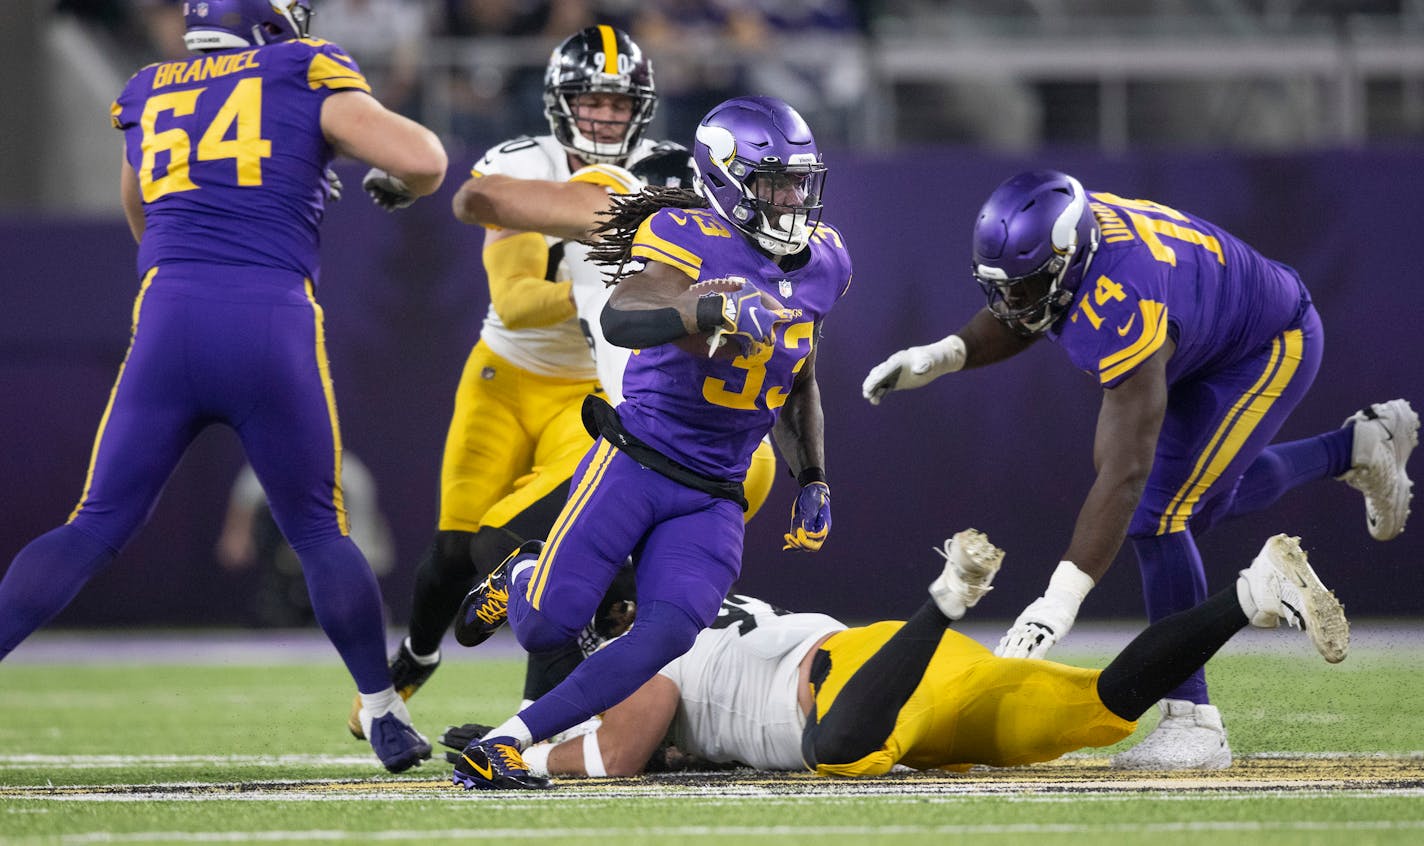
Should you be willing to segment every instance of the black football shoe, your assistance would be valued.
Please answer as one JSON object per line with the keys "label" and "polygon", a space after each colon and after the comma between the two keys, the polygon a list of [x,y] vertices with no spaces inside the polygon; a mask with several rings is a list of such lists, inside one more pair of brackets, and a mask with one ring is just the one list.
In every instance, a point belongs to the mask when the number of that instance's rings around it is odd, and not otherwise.
{"label": "black football shoe", "polygon": [[540,790],[552,788],[552,782],[547,778],[533,775],[524,761],[513,738],[504,735],[471,742],[460,754],[460,760],[456,762],[452,776],[452,783],[465,789],[498,790]]}

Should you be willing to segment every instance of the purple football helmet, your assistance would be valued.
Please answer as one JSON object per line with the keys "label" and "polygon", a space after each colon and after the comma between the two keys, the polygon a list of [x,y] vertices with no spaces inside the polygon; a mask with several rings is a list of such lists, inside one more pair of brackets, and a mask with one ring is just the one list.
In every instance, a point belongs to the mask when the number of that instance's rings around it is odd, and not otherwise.
{"label": "purple football helmet", "polygon": [[985,294],[992,314],[1021,335],[1035,335],[1045,331],[1066,312],[1098,246],[1099,232],[1084,189],[1076,179],[1058,171],[1040,170],[1021,173],[1000,184],[983,205],[973,230],[973,275]]}
{"label": "purple football helmet", "polygon": [[[587,28],[569,37],[554,50],[546,70],[544,85],[545,113],[554,136],[567,151],[589,163],[623,163],[633,150],[654,115],[657,101],[651,63],[638,46],[625,32],[606,24]],[[632,111],[619,140],[598,140],[580,130],[576,104],[578,96],[592,93],[609,93],[627,96],[632,99]]]}
{"label": "purple football helmet", "polygon": [[313,14],[310,0],[185,0],[183,7],[186,31],[184,41],[187,48],[196,52],[249,47],[307,37],[310,20]]}
{"label": "purple football helmet", "polygon": [[810,129],[798,113],[785,102],[771,97],[740,97],[723,102],[711,110],[697,126],[693,155],[697,188],[714,212],[768,253],[777,256],[794,254],[805,248],[820,219],[826,170]]}

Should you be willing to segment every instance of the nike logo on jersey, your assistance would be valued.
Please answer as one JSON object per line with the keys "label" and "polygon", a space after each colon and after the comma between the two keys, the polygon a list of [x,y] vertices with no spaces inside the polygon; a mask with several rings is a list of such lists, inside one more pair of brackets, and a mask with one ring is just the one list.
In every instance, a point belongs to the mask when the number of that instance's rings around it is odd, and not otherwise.
{"label": "nike logo on jersey", "polygon": [[1133,314],[1129,319],[1127,323],[1117,328],[1116,331],[1119,336],[1126,336],[1135,322],[1136,314]]}
{"label": "nike logo on jersey", "polygon": [[674,213],[670,213],[669,215],[679,226],[686,225],[688,218],[685,216]]}

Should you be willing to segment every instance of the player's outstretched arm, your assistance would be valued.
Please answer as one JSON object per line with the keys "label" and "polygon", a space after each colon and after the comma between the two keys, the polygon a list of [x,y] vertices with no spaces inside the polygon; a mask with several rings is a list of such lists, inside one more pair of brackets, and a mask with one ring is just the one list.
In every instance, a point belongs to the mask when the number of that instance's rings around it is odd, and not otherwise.
{"label": "player's outstretched arm", "polygon": [[890,392],[919,388],[946,374],[969,368],[987,365],[1015,355],[1030,346],[1036,338],[1016,335],[995,318],[988,309],[983,309],[956,333],[931,344],[913,347],[898,351],[873,368],[863,381],[862,392],[865,399],[876,405]]}
{"label": "player's outstretched arm", "polygon": [[501,174],[468,178],[451,201],[455,217],[464,223],[502,229],[536,232],[568,240],[579,240],[587,236],[595,224],[597,213],[609,207],[609,196],[605,190],[593,184],[517,178]]}
{"label": "player's outstretched arm", "polygon": [[549,753],[547,768],[551,775],[630,776],[641,773],[667,733],[675,716],[680,696],[679,686],[666,676],[655,675],[629,697],[604,713],[602,723],[594,734],[559,743]]}
{"label": "player's outstretched arm", "polygon": [[446,152],[435,134],[420,124],[386,108],[372,96],[354,90],[335,93],[324,101],[321,114],[321,126],[325,136],[339,154],[355,158],[383,172],[392,179],[391,188],[407,195],[410,200],[433,193],[442,183],[448,164]]}
{"label": "player's outstretched arm", "polygon": [[611,207],[610,192],[633,193],[641,186],[637,178],[622,168],[611,165],[592,165],[581,169],[564,182],[536,179],[523,179],[501,174],[470,177],[458,190],[452,202],[454,214],[461,222],[495,228],[534,232],[568,240],[581,240],[589,236],[598,223],[598,215]]}
{"label": "player's outstretched arm", "polygon": [[1000,656],[1040,658],[1070,630],[1084,597],[1109,569],[1126,536],[1127,529],[1151,470],[1167,402],[1166,364],[1174,348],[1169,340],[1129,378],[1104,394],[1095,436],[1094,458],[1097,475],[1078,516],[1068,550],[1053,575],[1045,594],[1027,607],[995,649]]}

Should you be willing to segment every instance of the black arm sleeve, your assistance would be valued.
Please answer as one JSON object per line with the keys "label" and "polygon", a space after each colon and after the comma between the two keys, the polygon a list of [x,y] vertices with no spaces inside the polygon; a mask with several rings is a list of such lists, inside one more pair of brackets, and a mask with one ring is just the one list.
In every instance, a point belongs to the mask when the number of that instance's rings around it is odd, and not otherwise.
{"label": "black arm sleeve", "polygon": [[614,345],[632,349],[652,347],[683,338],[688,334],[677,309],[672,307],[644,310],[618,310],[608,303],[601,312],[600,321],[605,338]]}

